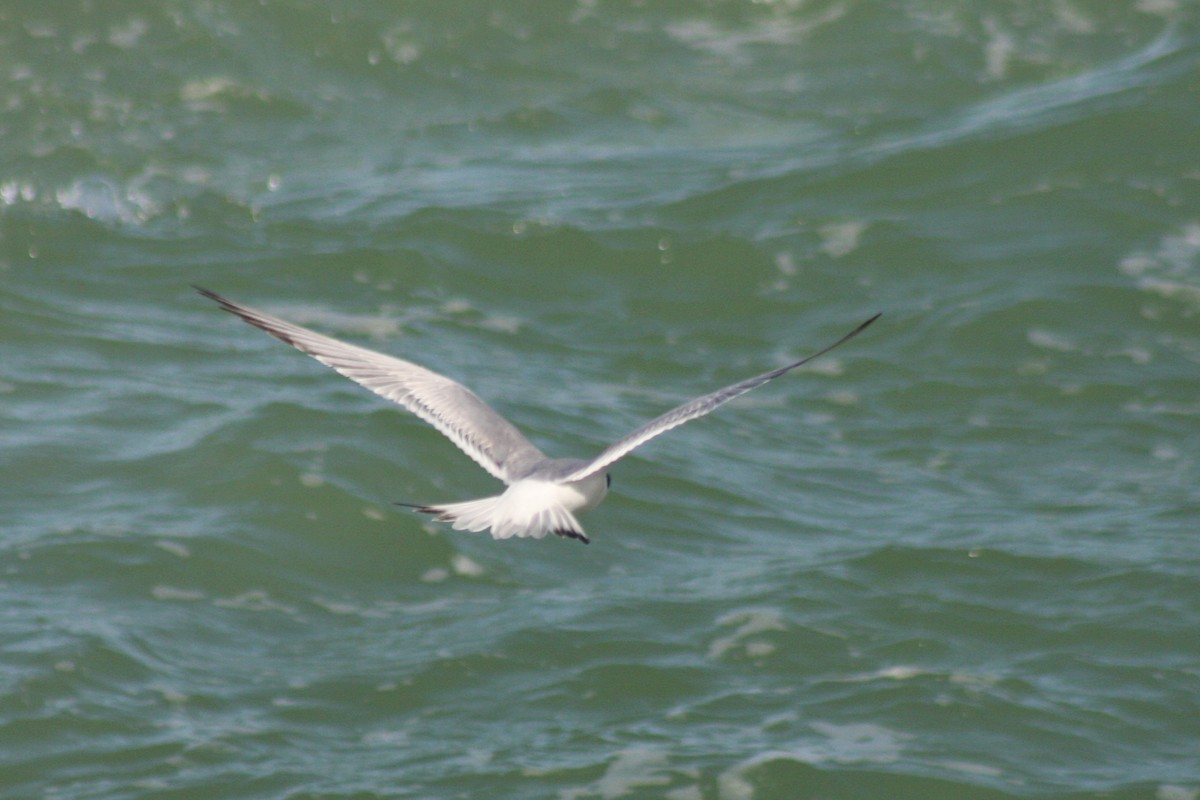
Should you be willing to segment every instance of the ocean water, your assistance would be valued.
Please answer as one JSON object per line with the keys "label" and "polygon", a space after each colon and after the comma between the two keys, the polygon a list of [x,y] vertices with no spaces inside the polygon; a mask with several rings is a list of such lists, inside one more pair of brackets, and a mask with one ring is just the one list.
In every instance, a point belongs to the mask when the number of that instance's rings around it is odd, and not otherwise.
{"label": "ocean water", "polygon": [[[0,798],[103,798],[497,798],[723,800],[902,798],[1200,799],[1200,7],[1188,0],[809,0],[680,2],[94,2],[0,3]],[[883,318],[842,350],[652,442],[615,466],[610,498],[581,519],[593,542],[505,540],[442,528],[391,504],[469,499],[498,485],[430,427],[222,312],[189,287],[196,283],[321,331],[420,362],[466,382],[553,456],[586,456],[677,402],[810,353],[879,310]]]}

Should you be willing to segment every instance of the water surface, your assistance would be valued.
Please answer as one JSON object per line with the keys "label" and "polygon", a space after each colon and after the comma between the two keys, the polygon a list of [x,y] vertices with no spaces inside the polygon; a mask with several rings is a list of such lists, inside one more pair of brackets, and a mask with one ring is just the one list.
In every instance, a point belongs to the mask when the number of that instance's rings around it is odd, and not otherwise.
{"label": "water surface", "polygon": [[[682,800],[902,797],[1194,799],[1200,796],[1200,471],[1200,104],[1200,24],[1186,1],[943,2],[331,3],[16,3],[0,8],[0,707],[0,794],[7,798],[664,798]],[[882,310],[875,327],[837,353],[658,440],[617,465],[611,498],[582,521],[593,541],[501,541],[433,526],[390,502],[460,500],[496,491],[497,484],[433,430],[292,350],[223,314],[189,288],[193,282],[347,340],[410,358],[465,381],[553,456],[585,456],[681,400],[802,356]]]}

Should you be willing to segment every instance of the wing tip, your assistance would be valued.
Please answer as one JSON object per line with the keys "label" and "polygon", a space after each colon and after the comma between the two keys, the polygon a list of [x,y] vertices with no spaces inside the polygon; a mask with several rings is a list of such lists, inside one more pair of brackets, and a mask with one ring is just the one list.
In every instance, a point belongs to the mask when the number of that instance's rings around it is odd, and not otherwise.
{"label": "wing tip", "polygon": [[456,518],[444,509],[436,506],[396,501],[392,505],[408,508],[418,513],[434,515],[439,515],[434,519],[437,521],[450,521]]}
{"label": "wing tip", "polygon": [[190,284],[190,287],[203,296],[216,302],[223,305],[231,305],[231,301],[216,292],[196,284]]}
{"label": "wing tip", "polygon": [[237,317],[248,324],[265,332],[277,339],[312,356],[310,348],[306,347],[289,329],[305,330],[285,321],[274,318],[255,309],[241,305],[217,293],[192,283],[192,288],[205,297],[217,303],[221,309]]}
{"label": "wing tip", "polygon": [[590,539],[581,531],[568,528],[555,528],[552,532],[561,537],[575,539],[586,545],[590,543]]}
{"label": "wing tip", "polygon": [[882,316],[883,312],[880,311],[864,321],[848,334],[836,343],[822,352],[826,352],[856,336],[870,326]]}
{"label": "wing tip", "polygon": [[247,315],[243,308],[236,303],[213,291],[195,284],[191,284],[191,287],[203,296],[215,302],[225,311],[235,315],[252,324],[261,327],[247,317]]}

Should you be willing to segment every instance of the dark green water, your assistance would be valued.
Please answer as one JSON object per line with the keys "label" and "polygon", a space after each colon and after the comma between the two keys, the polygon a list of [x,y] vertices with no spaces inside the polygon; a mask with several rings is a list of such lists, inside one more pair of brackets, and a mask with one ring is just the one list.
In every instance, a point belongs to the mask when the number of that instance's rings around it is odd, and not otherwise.
{"label": "dark green water", "polygon": [[[0,12],[0,798],[498,798],[728,800],[815,798],[1020,798],[1197,800],[1200,780],[1200,18],[1189,0],[466,3],[228,2],[3,2]],[[390,502],[460,500],[495,492],[498,485],[431,428],[220,311],[188,288],[194,282],[342,338],[418,361],[466,382],[552,454],[586,456],[679,401],[804,355],[879,310],[879,323],[836,354],[653,442],[617,465],[611,497],[582,520],[593,542],[507,541],[435,527]]]}

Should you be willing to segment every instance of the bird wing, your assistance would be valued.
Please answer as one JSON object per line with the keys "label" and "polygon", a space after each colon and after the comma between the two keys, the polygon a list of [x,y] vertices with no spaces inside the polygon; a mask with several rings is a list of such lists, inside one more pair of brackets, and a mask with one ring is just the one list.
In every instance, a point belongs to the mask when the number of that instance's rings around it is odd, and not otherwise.
{"label": "bird wing", "polygon": [[340,341],[232,301],[201,287],[194,287],[198,291],[244,321],[293,346],[375,393],[401,405],[438,430],[492,475],[509,484],[525,470],[546,457],[521,432],[467,388],[453,380],[413,363]]}
{"label": "bird wing", "polygon": [[830,351],[859,334],[882,315],[876,314],[834,343],[798,361],[733,384],[689,401],[646,423],[614,443],[589,463],[564,478],[564,482],[578,481],[604,469],[641,445],[658,436],[693,419],[706,415],[725,403]]}

